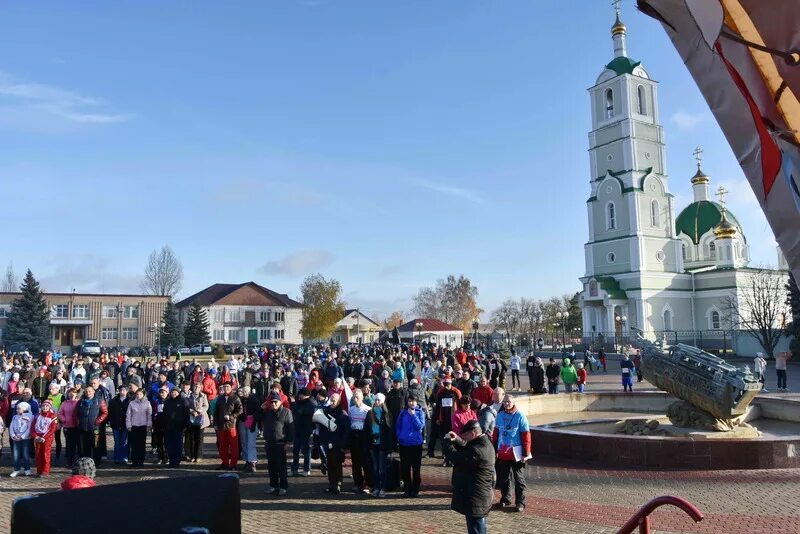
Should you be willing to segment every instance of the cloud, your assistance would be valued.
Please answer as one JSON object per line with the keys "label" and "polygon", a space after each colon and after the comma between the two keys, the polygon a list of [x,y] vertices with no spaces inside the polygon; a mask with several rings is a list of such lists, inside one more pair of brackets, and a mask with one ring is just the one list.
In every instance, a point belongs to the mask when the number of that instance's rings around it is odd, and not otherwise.
{"label": "cloud", "polygon": [[697,126],[711,118],[711,116],[709,112],[690,113],[683,108],[679,108],[670,118],[670,122],[674,123],[680,130],[687,131],[694,130]]}
{"label": "cloud", "polygon": [[137,275],[121,273],[111,269],[106,259],[92,254],[84,254],[53,258],[46,264],[52,268],[42,276],[37,276],[43,289],[52,292],[68,292],[74,289],[78,292],[97,293],[141,293],[141,276]]}
{"label": "cloud", "polygon": [[89,124],[109,124],[126,122],[133,117],[128,114],[114,113],[106,111],[106,103],[96,98],[82,95],[54,86],[17,80],[12,74],[0,71],[0,120],[6,124],[23,128],[42,127],[48,123],[57,122],[76,125]]}
{"label": "cloud", "polygon": [[411,180],[411,184],[421,188],[440,193],[453,197],[463,199],[475,203],[484,203],[484,198],[480,196],[478,192],[469,189],[456,187],[429,181],[427,180]]}
{"label": "cloud", "polygon": [[327,251],[308,249],[294,252],[278,260],[270,260],[260,267],[259,271],[265,274],[278,275],[293,277],[304,275],[323,268],[331,264],[333,260],[333,255]]}

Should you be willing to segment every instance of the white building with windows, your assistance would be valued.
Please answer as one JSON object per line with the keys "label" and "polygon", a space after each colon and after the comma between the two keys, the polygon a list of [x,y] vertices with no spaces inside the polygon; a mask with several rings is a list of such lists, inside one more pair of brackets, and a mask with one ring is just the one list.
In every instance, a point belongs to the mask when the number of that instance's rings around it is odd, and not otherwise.
{"label": "white building with windows", "polygon": [[330,340],[334,343],[340,345],[352,343],[371,343],[378,340],[382,329],[380,324],[366,315],[358,309],[346,309],[344,315],[341,320],[336,323],[335,328],[331,335]]}
{"label": "white building with windows", "polygon": [[251,281],[240,284],[215,284],[183,300],[176,304],[181,324],[185,324],[189,309],[195,302],[205,310],[210,323],[209,333],[213,344],[250,345],[283,344],[301,344],[302,304],[290,298],[285,294],[275,292]]}
{"label": "white building with windows", "polygon": [[[654,336],[671,331],[673,340],[692,342],[698,331],[723,332],[730,329],[724,304],[728,297],[738,300],[756,269],[748,267],[750,256],[744,231],[733,214],[724,207],[724,189],[718,190],[719,202],[714,201],[709,193],[711,179],[701,171],[701,149],[696,150],[697,172],[691,179],[694,200],[675,217],[674,196],[669,192],[664,134],[659,115],[658,86],[641,63],[628,57],[626,46],[626,28],[618,16],[611,30],[614,55],[590,89],[592,130],[589,134],[590,175],[590,196],[587,202],[589,239],[585,246],[585,275],[580,279],[583,286],[580,301],[583,314],[583,328],[586,338],[597,334],[626,336],[633,327]],[[774,271],[776,276],[786,276],[785,271]]]}

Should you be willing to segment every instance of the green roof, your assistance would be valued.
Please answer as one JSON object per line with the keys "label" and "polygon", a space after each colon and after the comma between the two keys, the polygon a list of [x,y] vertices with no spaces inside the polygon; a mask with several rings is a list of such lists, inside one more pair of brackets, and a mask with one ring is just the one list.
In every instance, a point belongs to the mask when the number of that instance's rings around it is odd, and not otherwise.
{"label": "green roof", "polygon": [[612,277],[597,277],[596,279],[601,289],[605,290],[610,299],[627,299],[627,295],[625,291],[621,289],[619,282]]}
{"label": "green roof", "polygon": [[[704,200],[695,202],[685,208],[678,216],[675,223],[676,230],[676,234],[682,233],[688,236],[695,244],[699,244],[701,237],[720,223],[722,219],[722,205],[712,201]],[[732,213],[727,210],[727,216],[730,223],[735,224],[743,236],[741,226]]]}
{"label": "green roof", "polygon": [[634,61],[627,57],[621,56],[616,58],[606,65],[606,69],[613,70],[617,75],[628,74],[632,74],[635,67],[639,66],[641,62]]}

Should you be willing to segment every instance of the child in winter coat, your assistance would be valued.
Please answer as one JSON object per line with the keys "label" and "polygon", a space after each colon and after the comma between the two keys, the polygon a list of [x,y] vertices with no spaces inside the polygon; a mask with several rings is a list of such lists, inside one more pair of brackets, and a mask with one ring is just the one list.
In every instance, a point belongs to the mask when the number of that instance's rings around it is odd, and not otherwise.
{"label": "child in winter coat", "polygon": [[14,470],[10,473],[9,477],[15,477],[22,473],[21,467],[24,467],[24,472],[25,476],[32,476],[30,465],[30,454],[32,439],[32,429],[34,417],[31,413],[30,406],[27,402],[21,401],[16,404],[16,414],[13,418],[10,426],[9,433],[13,457]]}
{"label": "child in winter coat", "polygon": [[95,483],[94,478],[96,474],[96,467],[92,458],[88,457],[84,457],[77,460],[72,470],[73,475],[64,480],[61,485],[61,490],[70,490],[94,487]]}
{"label": "child in winter coat", "polygon": [[579,393],[583,393],[584,391],[587,378],[587,371],[584,367],[584,363],[577,363],[577,385]]}
{"label": "child in winter coat", "polygon": [[51,462],[51,451],[57,426],[57,416],[53,409],[53,404],[51,400],[45,399],[42,403],[40,413],[35,419],[33,430],[37,476],[48,476],[50,472]]}

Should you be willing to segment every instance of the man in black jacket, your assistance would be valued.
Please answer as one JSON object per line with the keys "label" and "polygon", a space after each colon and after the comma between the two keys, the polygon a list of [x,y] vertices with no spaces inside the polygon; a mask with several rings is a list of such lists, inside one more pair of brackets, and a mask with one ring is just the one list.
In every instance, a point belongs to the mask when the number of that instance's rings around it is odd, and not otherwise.
{"label": "man in black jacket", "polygon": [[405,409],[408,394],[407,390],[403,388],[403,384],[401,379],[395,379],[392,384],[392,388],[386,393],[386,406],[396,419],[401,412]]}
{"label": "man in black jacket", "polygon": [[293,476],[298,476],[300,455],[302,454],[303,458],[303,476],[310,476],[311,435],[313,431],[313,426],[312,417],[317,407],[316,403],[311,397],[310,391],[306,388],[301,388],[297,394],[297,400],[292,406],[292,413],[294,422],[293,458],[291,471]]}
{"label": "man in black jacket", "polygon": [[323,413],[327,422],[319,425],[320,446],[325,448],[327,459],[327,471],[329,486],[325,491],[332,494],[341,494],[341,486],[343,479],[342,467],[350,440],[350,423],[348,415],[339,408],[340,396],[337,392],[330,395],[330,404],[323,409]]}
{"label": "man in black jacket", "polygon": [[282,405],[280,394],[272,391],[268,400],[261,407],[264,413],[262,421],[263,425],[263,433],[266,444],[266,452],[270,482],[270,487],[266,494],[272,494],[277,493],[280,497],[287,493],[288,488],[286,452],[285,445],[293,441],[293,413]]}
{"label": "man in black jacket", "polygon": [[490,440],[482,431],[478,421],[466,422],[460,436],[451,431],[444,438],[445,457],[453,464],[451,509],[465,516],[468,534],[487,534],[486,519],[491,509],[493,494],[493,485],[494,449]]}
{"label": "man in black jacket", "polygon": [[128,390],[127,386],[120,386],[117,391],[117,395],[110,402],[108,408],[109,415],[108,420],[111,427],[114,439],[114,464],[121,465],[127,464],[129,454],[128,449],[128,433],[126,425],[126,416],[129,403]]}
{"label": "man in black jacket", "polygon": [[558,390],[560,371],[560,366],[556,362],[554,358],[550,358],[550,362],[546,368],[545,371],[548,387],[548,394],[557,394]]}

